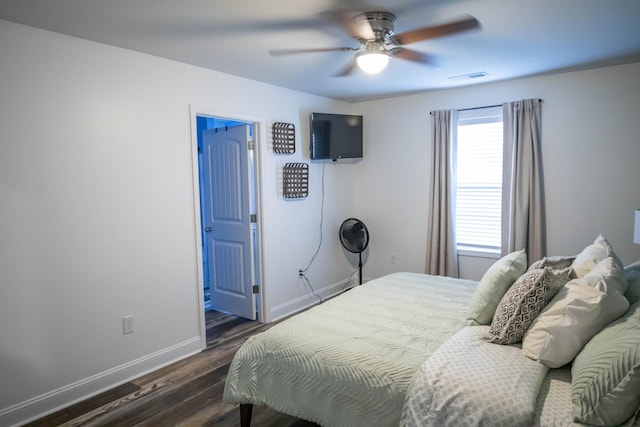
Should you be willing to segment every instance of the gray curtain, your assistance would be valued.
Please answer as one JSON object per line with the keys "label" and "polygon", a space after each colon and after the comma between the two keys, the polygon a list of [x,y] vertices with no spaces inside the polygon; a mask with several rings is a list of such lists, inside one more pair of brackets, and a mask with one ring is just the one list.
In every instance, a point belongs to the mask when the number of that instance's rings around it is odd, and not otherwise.
{"label": "gray curtain", "polygon": [[502,255],[525,248],[530,263],[546,255],[546,244],[543,187],[541,157],[541,101],[537,99],[529,99],[503,104],[504,142],[502,216]]}
{"label": "gray curtain", "polygon": [[431,112],[431,163],[429,168],[431,175],[431,186],[429,190],[429,201],[430,211],[427,234],[427,262],[426,273],[434,275],[442,275],[452,277],[459,277],[455,234],[455,145],[454,128],[456,111],[452,110],[441,110]]}

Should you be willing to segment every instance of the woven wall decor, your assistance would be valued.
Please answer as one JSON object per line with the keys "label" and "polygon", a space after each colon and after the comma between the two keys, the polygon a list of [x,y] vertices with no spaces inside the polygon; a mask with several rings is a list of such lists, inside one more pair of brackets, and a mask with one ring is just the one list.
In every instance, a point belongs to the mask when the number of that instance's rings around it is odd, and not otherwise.
{"label": "woven wall decor", "polygon": [[295,153],[295,126],[290,123],[277,122],[272,125],[273,151],[277,154],[291,154]]}
{"label": "woven wall decor", "polygon": [[283,194],[286,199],[297,199],[306,198],[308,194],[309,182],[309,165],[306,163],[286,163],[283,169]]}

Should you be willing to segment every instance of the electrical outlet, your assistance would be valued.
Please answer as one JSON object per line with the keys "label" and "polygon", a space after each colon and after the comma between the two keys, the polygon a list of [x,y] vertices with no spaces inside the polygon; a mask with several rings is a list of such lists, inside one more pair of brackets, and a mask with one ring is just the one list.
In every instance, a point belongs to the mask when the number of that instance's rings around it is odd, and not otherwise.
{"label": "electrical outlet", "polygon": [[396,264],[396,255],[395,253],[391,253],[390,256],[390,263],[392,264]]}
{"label": "electrical outlet", "polygon": [[127,315],[129,316],[125,316],[122,318],[123,328],[123,334],[127,334],[135,332],[134,331],[134,315]]}
{"label": "electrical outlet", "polygon": [[299,267],[298,272],[299,277],[303,276],[304,274],[303,270],[304,269],[300,268]]}

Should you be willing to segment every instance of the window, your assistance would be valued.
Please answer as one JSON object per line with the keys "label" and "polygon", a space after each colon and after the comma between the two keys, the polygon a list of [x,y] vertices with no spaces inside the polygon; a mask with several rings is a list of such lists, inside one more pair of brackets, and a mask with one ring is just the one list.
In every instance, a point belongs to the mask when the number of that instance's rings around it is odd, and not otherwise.
{"label": "window", "polygon": [[458,112],[457,128],[456,203],[456,231],[458,251],[467,251],[493,253],[499,253],[501,245],[501,221],[503,128],[501,107],[491,107]]}

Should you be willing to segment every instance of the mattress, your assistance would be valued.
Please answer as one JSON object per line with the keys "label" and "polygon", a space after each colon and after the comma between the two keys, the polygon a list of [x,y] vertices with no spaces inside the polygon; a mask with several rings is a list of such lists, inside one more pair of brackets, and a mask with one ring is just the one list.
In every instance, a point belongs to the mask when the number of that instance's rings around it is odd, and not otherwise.
{"label": "mattress", "polygon": [[235,356],[229,370],[223,400],[228,403],[248,403],[268,406],[278,411],[326,426],[397,426],[407,392],[419,367],[442,343],[465,325],[466,310],[478,282],[412,273],[395,273],[369,282],[289,319],[247,340]]}

